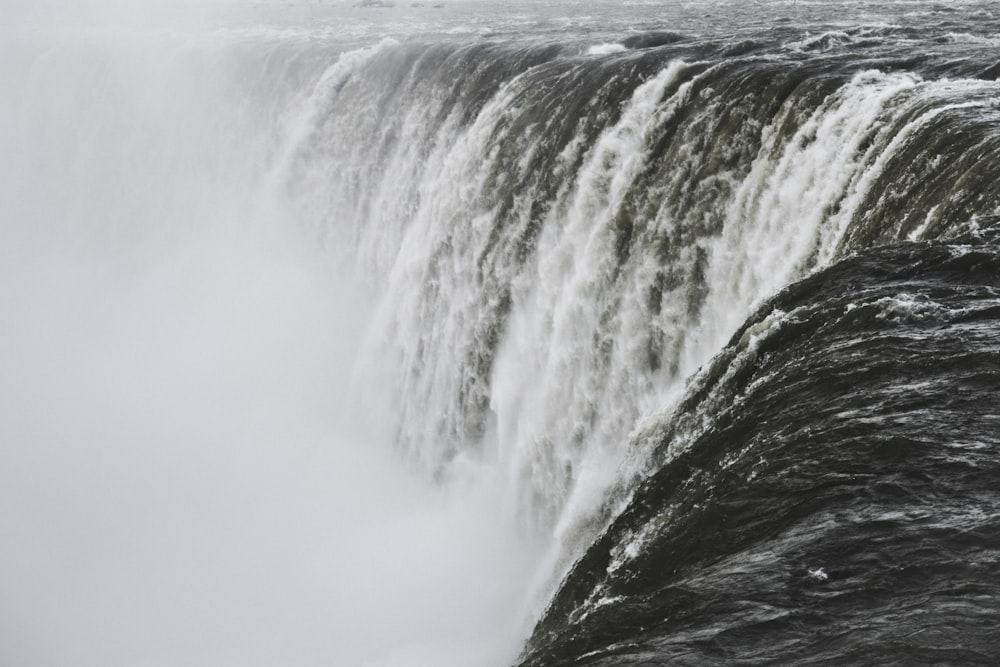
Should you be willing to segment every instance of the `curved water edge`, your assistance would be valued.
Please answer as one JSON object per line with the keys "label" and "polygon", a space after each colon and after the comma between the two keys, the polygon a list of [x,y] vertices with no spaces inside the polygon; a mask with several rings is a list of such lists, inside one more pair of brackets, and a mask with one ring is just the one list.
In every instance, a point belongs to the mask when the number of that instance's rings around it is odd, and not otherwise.
{"label": "curved water edge", "polygon": [[[985,164],[996,151],[995,81],[941,78],[935,57],[924,64],[852,44],[849,53],[765,44],[734,57],[678,42],[599,58],[575,55],[558,46],[455,45],[388,42],[345,56],[324,75],[310,104],[321,106],[292,163],[289,181],[302,217],[352,250],[359,267],[384,293],[361,385],[392,386],[393,436],[407,456],[426,469],[445,475],[452,461],[470,456],[492,460],[506,472],[513,510],[571,545],[604,502],[609,484],[645,466],[642,446],[621,447],[640,420],[675,401],[685,379],[713,355],[756,303],[800,276],[856,249],[883,242],[957,234],[979,215],[994,213],[1000,200]],[[352,226],[330,224],[330,211],[351,210]]]}
{"label": "curved water edge", "polygon": [[[383,43],[334,97],[334,118],[378,117],[365,141],[375,160],[364,165],[358,197],[345,196],[365,223],[354,231],[361,262],[386,281],[378,328],[385,336],[369,349],[396,388],[396,442],[420,465],[445,476],[453,461],[481,457],[505,471],[509,502],[517,514],[557,537],[540,587],[544,592],[632,497],[634,481],[656,470],[673,455],[650,446],[650,433],[681,395],[685,380],[713,356],[751,308],[798,277],[869,245],[958,234],[998,210],[998,192],[986,165],[998,149],[993,80],[943,77],[932,58],[923,69],[909,57],[845,57],[843,53],[763,57],[756,46],[716,59],[672,43],[635,54],[614,50],[604,58],[578,57],[551,46],[514,48],[491,44],[456,47]],[[356,141],[327,125],[322,142]],[[554,605],[538,631],[559,616]],[[579,565],[561,590],[575,587]],[[711,423],[719,416],[704,410],[700,418]],[[566,621],[579,622],[580,607]]]}
{"label": "curved water edge", "polygon": [[[98,248],[133,272],[163,247],[183,247],[208,230],[220,249],[287,243],[282,226],[309,238],[308,265],[333,267],[324,279],[353,286],[365,307],[336,305],[338,318],[366,323],[343,397],[376,443],[390,442],[404,463],[456,499],[478,484],[529,541],[546,543],[528,614],[539,613],[565,573],[579,559],[536,632],[525,661],[567,660],[592,650],[603,661],[617,654],[577,637],[572,624],[610,623],[593,637],[609,637],[618,612],[634,602],[581,584],[605,576],[587,569],[606,549],[653,559],[622,534],[662,538],[657,521],[641,529],[638,507],[662,501],[640,481],[659,478],[717,450],[700,444],[733,419],[732,397],[716,387],[740,382],[754,369],[734,362],[721,380],[719,359],[758,359],[758,349],[787,324],[785,311],[745,319],[787,285],[804,300],[826,298],[813,272],[861,265],[858,281],[885,277],[854,256],[897,243],[962,236],[1000,210],[1000,188],[991,167],[999,153],[996,66],[987,49],[996,16],[980,3],[964,3],[968,18],[921,3],[853,23],[817,7],[795,16],[780,2],[731,31],[734,20],[683,7],[683,30],[630,5],[621,21],[597,28],[604,10],[566,21],[512,19],[505,34],[459,29],[443,20],[427,39],[393,27],[378,41],[367,17],[356,35],[338,34],[336,27],[242,30],[109,40],[87,34],[49,44],[19,43],[3,75],[17,102],[0,105],[3,180],[19,195],[0,203],[4,218],[32,223],[7,226],[16,249],[58,238],[69,246]],[[897,307],[925,303],[918,289],[908,285]],[[602,586],[617,587],[625,561]]]}
{"label": "curved water edge", "polygon": [[998,220],[989,229],[948,242],[903,243],[862,252],[789,287],[758,310],[700,376],[675,414],[652,433],[660,465],[637,487],[628,506],[574,566],[537,627],[520,665],[640,665],[651,659],[693,665],[727,663],[744,665],[807,662],[826,664],[991,664],[996,649],[997,571],[1000,563],[998,475],[995,396],[1000,384],[995,342],[1000,325]]}

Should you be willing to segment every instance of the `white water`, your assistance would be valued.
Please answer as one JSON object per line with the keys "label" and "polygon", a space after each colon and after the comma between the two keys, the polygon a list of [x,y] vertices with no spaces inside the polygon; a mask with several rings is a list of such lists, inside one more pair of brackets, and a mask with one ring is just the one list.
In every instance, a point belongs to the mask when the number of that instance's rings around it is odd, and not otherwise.
{"label": "white water", "polygon": [[[533,83],[525,75],[502,84],[467,126],[458,121],[458,109],[442,108],[442,95],[414,76],[409,62],[394,64],[403,47],[393,40],[350,53],[326,71],[296,122],[299,147],[290,157],[301,196],[298,212],[326,237],[340,239],[357,250],[354,259],[366,277],[384,291],[363,351],[366,375],[358,381],[367,403],[389,401],[391,420],[383,424],[412,463],[444,476],[469,464],[494,468],[502,486],[503,501],[520,520],[552,535],[555,543],[547,557],[562,564],[593,536],[593,518],[607,500],[607,490],[620,479],[639,473],[649,450],[636,434],[661,417],[683,390],[685,380],[714,355],[758,302],[837,255],[847,224],[853,218],[888,152],[896,149],[891,130],[913,102],[917,80],[910,76],[862,72],[814,109],[800,110],[788,104],[767,124],[760,124],[761,147],[747,174],[724,171],[711,176],[731,188],[713,211],[725,222],[719,235],[690,241],[680,252],[681,273],[692,278],[703,256],[707,293],[697,317],[687,310],[686,284],[662,295],[655,309],[649,302],[650,288],[662,263],[653,246],[658,236],[690,222],[674,218],[664,207],[636,231],[649,244],[633,250],[631,258],[617,265],[615,221],[626,205],[628,189],[651,158],[649,145],[677,111],[691,103],[691,82],[674,87],[687,65],[673,62],[638,86],[592,145],[585,144],[584,121],[562,152],[553,175],[560,183],[529,260],[519,265],[515,238],[530,224],[532,200],[543,195],[530,186],[518,190],[500,242],[494,238],[497,204],[489,182],[499,163],[505,179],[532,183],[527,168],[547,129],[541,120],[515,125]],[[494,310],[504,285],[511,287],[510,313],[505,318],[492,368],[484,375],[475,367],[476,354],[488,348]],[[705,139],[696,127],[675,139],[677,158],[694,164]],[[325,211],[343,207],[358,225],[350,231],[331,223]],[[517,141],[523,154],[511,165],[497,145]],[[663,366],[649,368],[648,351],[654,340],[663,350]],[[392,82],[394,97],[383,107],[382,77]],[[682,179],[693,171],[679,167],[668,178]],[[560,564],[539,569],[542,578],[559,571]],[[781,134],[784,125],[798,127],[790,136]],[[393,67],[406,67],[396,80]]]}

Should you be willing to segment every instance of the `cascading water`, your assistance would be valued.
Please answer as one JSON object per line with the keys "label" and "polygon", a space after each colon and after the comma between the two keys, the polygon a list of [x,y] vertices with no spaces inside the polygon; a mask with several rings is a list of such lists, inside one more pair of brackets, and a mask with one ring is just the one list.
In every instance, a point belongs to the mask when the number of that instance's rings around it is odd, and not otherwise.
{"label": "cascading water", "polygon": [[[984,37],[936,28],[925,33],[877,19],[844,26],[823,9],[763,3],[760,22],[738,28],[724,1],[717,17],[675,7],[678,32],[647,9],[594,5],[593,14],[566,23],[576,4],[503,10],[455,4],[431,20],[429,7],[398,8],[375,19],[365,8],[341,8],[342,23],[304,5],[289,8],[289,25],[260,17],[216,30],[12,32],[6,38],[2,116],[4,305],[14,324],[2,335],[9,374],[2,385],[5,501],[4,528],[24,545],[0,591],[30,612],[0,607],[0,658],[32,664],[150,661],[154,664],[503,664],[568,571],[570,576],[532,641],[534,660],[546,661],[545,636],[574,647],[580,638],[558,625],[560,612],[577,623],[612,600],[613,582],[586,589],[587,565],[608,549],[610,577],[665,523],[621,526],[653,492],[641,485],[725,424],[730,380],[713,356],[754,351],[786,314],[778,311],[726,344],[756,308],[792,283],[869,246],[974,232],[979,218],[1000,212],[1000,191],[986,164],[1000,151],[995,82],[975,55]],[[67,582],[69,611],[42,613],[57,597],[43,582],[51,571]],[[78,636],[66,628],[90,601],[98,610]],[[121,649],[104,649],[114,623],[126,625]],[[61,638],[44,651],[37,638],[48,623]],[[53,554],[80,554],[80,575]],[[160,570],[167,584],[142,583]],[[200,610],[189,623],[179,610]]]}
{"label": "cascading water", "polygon": [[[409,457],[427,469],[442,473],[455,458],[486,457],[504,470],[510,503],[522,516],[561,535],[593,536],[585,526],[602,507],[610,484],[644,466],[644,452],[622,447],[640,418],[668,406],[687,378],[715,353],[758,301],[843,252],[851,222],[873,214],[872,187],[891,159],[953,105],[956,95],[978,96],[996,87],[990,82],[921,82],[916,74],[869,71],[819,80],[756,60],[690,64],[668,55],[616,54],[617,61],[565,54],[550,47],[424,46],[384,42],[377,47],[345,55],[325,74],[316,92],[328,105],[302,140],[298,165],[291,187],[320,195],[304,210],[323,213],[342,205],[355,212],[352,236],[358,259],[386,288],[367,351],[379,387],[392,386],[393,434]],[[345,233],[320,217],[315,223],[326,234]]]}

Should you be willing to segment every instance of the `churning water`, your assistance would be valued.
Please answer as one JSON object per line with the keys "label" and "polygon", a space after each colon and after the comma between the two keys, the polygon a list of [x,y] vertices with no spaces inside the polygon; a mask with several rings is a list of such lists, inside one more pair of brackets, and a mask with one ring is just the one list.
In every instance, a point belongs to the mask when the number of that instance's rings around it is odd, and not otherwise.
{"label": "churning water", "polygon": [[989,660],[1000,542],[989,537],[997,518],[995,307],[993,215],[1000,213],[997,14],[991,3],[537,3],[376,6],[221,2],[183,5],[10,4],[14,19],[2,32],[0,135],[0,663],[14,665],[556,665],[798,661]]}

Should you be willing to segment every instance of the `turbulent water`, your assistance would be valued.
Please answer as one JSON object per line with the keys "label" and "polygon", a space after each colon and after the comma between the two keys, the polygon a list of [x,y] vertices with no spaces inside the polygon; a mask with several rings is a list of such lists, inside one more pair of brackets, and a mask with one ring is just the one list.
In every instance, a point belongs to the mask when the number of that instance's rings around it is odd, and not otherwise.
{"label": "turbulent water", "polygon": [[537,629],[524,665],[749,664],[992,664],[995,657],[1000,556],[998,515],[997,409],[989,397],[1000,388],[995,336],[999,316],[996,231],[948,242],[905,243],[857,255],[788,288],[749,319],[700,378],[676,416],[658,432],[657,458],[667,462],[644,480],[626,509],[577,564]]}
{"label": "turbulent water", "polygon": [[0,522],[14,547],[0,559],[0,658],[19,664],[204,664],[539,665],[588,664],[987,663],[997,651],[996,365],[998,162],[1000,151],[999,14],[992,3],[513,3],[500,8],[446,1],[442,6],[222,5],[158,13],[153,25],[118,7],[87,16],[29,11],[3,33],[2,123],[4,363],[10,370],[0,385]]}

